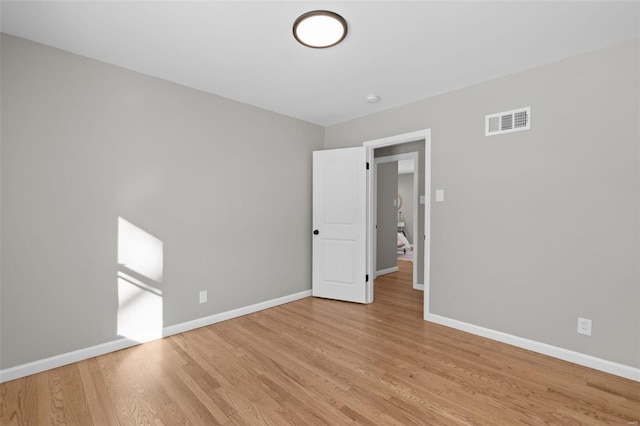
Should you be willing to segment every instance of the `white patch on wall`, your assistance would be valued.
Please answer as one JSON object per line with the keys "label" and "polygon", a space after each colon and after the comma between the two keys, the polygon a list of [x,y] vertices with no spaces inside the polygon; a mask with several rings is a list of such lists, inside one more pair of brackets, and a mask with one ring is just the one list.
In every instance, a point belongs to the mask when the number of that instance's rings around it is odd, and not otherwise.
{"label": "white patch on wall", "polygon": [[118,250],[117,254],[118,266],[117,280],[118,300],[117,323],[117,334],[140,343],[162,338],[163,322],[163,294],[160,287],[163,280],[163,244],[161,240],[121,217],[118,217]]}
{"label": "white patch on wall", "polygon": [[508,133],[530,129],[531,115],[530,106],[513,110],[492,114],[485,116],[485,136]]}

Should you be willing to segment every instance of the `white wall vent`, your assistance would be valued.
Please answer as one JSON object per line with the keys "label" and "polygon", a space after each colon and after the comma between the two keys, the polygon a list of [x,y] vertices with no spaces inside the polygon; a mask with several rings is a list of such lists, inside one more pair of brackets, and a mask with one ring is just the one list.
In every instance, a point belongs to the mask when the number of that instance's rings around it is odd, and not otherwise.
{"label": "white wall vent", "polygon": [[501,134],[530,129],[530,107],[525,107],[514,110],[491,114],[485,117],[485,136]]}

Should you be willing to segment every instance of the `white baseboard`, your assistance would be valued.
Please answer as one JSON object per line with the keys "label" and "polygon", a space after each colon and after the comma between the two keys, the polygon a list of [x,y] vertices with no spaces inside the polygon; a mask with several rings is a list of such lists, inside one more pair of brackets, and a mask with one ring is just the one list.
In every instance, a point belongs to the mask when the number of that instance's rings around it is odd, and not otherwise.
{"label": "white baseboard", "polygon": [[396,267],[389,268],[378,271],[376,271],[376,277],[392,273],[397,272],[398,272],[399,269],[397,265]]}
{"label": "white baseboard", "polygon": [[121,338],[116,340],[70,352],[23,364],[6,369],[0,370],[0,383],[20,378],[87,359],[134,346],[140,343],[126,338]]}
{"label": "white baseboard", "polygon": [[312,296],[312,290],[305,291],[248,306],[220,313],[190,321],[175,325],[163,328],[163,337],[169,336],[220,322],[252,313],[280,305],[308,297]]}
{"label": "white baseboard", "polygon": [[640,382],[640,368],[632,367],[562,348],[516,336],[490,329],[471,324],[434,314],[429,313],[425,315],[425,320],[480,336],[553,357],[622,377],[632,380]]}
{"label": "white baseboard", "polygon": [[424,284],[421,284],[417,283],[413,285],[413,289],[424,291]]}
{"label": "white baseboard", "polygon": [[[134,346],[141,343],[125,338],[121,338],[116,340],[39,360],[0,370],[0,383],[16,379],[91,358]],[[161,335],[165,337],[195,329],[252,313],[311,296],[311,289],[301,292],[236,309],[220,313],[175,325],[164,327]]]}

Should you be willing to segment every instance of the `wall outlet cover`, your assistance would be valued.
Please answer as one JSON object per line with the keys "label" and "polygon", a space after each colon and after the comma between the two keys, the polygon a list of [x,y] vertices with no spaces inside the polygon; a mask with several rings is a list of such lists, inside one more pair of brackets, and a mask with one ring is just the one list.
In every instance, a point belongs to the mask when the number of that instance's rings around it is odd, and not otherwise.
{"label": "wall outlet cover", "polygon": [[592,328],[592,320],[578,317],[578,321],[577,328],[577,333],[589,336],[591,336]]}

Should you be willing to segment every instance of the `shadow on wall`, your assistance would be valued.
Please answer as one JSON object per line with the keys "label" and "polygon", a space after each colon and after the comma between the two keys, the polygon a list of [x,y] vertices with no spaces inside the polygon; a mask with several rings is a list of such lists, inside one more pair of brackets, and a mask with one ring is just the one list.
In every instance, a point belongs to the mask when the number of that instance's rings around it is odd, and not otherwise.
{"label": "shadow on wall", "polygon": [[157,339],[162,337],[163,323],[163,299],[160,285],[163,279],[163,242],[157,238],[119,216],[118,221],[118,271],[117,276],[118,296],[117,335],[142,343]]}

